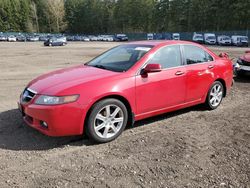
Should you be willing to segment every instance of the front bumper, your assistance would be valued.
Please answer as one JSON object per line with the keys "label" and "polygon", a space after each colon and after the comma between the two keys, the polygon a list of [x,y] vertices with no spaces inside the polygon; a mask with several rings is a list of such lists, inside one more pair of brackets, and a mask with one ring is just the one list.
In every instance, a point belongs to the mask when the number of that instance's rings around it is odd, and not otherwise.
{"label": "front bumper", "polygon": [[206,41],[207,44],[211,45],[215,45],[216,43],[216,41]]}
{"label": "front bumper", "polygon": [[[80,107],[80,105],[76,102],[67,104],[51,106],[40,105],[30,104],[23,104],[18,101],[18,107],[22,114],[24,120],[26,124],[35,129],[46,135],[51,136],[65,136],[80,135],[83,133],[83,129],[85,116],[85,112],[84,107]],[[46,128],[41,125],[41,122],[45,122],[49,126]]]}
{"label": "front bumper", "polygon": [[238,63],[237,62],[234,66],[234,70],[237,71],[249,71],[250,73],[250,66],[242,65],[241,65]]}

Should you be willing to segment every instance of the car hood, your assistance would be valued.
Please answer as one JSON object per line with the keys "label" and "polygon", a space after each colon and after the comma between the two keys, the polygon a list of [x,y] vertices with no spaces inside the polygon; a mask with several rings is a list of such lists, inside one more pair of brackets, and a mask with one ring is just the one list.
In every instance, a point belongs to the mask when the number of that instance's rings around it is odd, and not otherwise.
{"label": "car hood", "polygon": [[67,68],[51,72],[40,76],[30,82],[27,87],[35,91],[39,94],[50,95],[58,95],[60,92],[85,83],[100,79],[102,79],[113,76],[119,74],[119,73],[101,69],[93,67],[81,65],[75,67]]}
{"label": "car hood", "polygon": [[250,53],[246,53],[245,55],[240,58],[241,59],[245,61],[250,63]]}

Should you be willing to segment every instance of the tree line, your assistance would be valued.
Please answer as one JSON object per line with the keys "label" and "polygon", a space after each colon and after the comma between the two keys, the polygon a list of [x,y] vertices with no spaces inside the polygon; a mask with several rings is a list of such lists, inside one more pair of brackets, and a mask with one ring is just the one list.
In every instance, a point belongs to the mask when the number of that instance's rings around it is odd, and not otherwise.
{"label": "tree line", "polygon": [[250,0],[0,0],[0,31],[31,32],[58,32],[96,34],[99,33],[131,33],[154,32],[187,32],[200,31],[245,30],[250,28]]}

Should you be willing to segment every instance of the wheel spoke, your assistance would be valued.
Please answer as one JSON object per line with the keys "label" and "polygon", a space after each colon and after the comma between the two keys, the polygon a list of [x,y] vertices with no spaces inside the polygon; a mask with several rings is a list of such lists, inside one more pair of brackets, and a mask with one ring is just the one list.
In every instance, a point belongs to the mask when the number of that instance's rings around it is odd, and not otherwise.
{"label": "wheel spoke", "polygon": [[117,107],[113,113],[112,112],[111,116],[114,117],[119,113],[121,109],[118,107]]}
{"label": "wheel spoke", "polygon": [[106,138],[107,138],[109,129],[111,129],[107,126],[106,125],[104,132],[103,133],[103,137]]}
{"label": "wheel spoke", "polygon": [[110,127],[113,131],[115,134],[117,131],[117,129],[113,123]]}
{"label": "wheel spoke", "polygon": [[216,90],[218,94],[219,90],[220,92],[221,87],[222,86],[218,85]]}
{"label": "wheel spoke", "polygon": [[98,131],[105,127],[105,125],[107,124],[103,123],[101,124],[96,127],[95,128],[96,131]]}
{"label": "wheel spoke", "polygon": [[214,97],[215,95],[216,94],[212,92],[211,91],[210,96]]}
{"label": "wheel spoke", "polygon": [[101,120],[103,122],[104,122],[106,118],[102,115],[99,113],[98,115],[97,113],[96,119]]}
{"label": "wheel spoke", "polygon": [[221,97],[223,93],[222,92],[221,90],[218,94],[218,97]]}
{"label": "wheel spoke", "polygon": [[106,112],[106,117],[109,117],[110,115],[110,105],[106,106],[105,110]]}
{"label": "wheel spoke", "polygon": [[215,100],[215,101],[216,106],[219,102],[219,99],[217,97]]}
{"label": "wheel spoke", "polygon": [[123,122],[123,117],[118,117],[120,118],[113,118],[115,119],[111,122],[116,123]]}
{"label": "wheel spoke", "polygon": [[210,102],[213,106],[215,99],[215,97],[214,96],[211,100],[210,98]]}
{"label": "wheel spoke", "polygon": [[211,93],[215,94],[216,92],[216,87],[213,87],[212,92]]}

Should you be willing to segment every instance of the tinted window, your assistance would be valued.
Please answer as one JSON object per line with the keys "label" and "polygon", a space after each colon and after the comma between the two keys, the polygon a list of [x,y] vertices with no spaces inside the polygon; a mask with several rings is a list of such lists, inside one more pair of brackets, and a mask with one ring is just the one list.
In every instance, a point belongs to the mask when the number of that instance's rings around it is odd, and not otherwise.
{"label": "tinted window", "polygon": [[176,67],[181,65],[181,58],[180,49],[179,45],[172,45],[174,46],[170,46],[164,47],[158,50],[154,55],[149,61],[148,64],[160,64],[162,68],[162,69],[167,68]]}
{"label": "tinted window", "polygon": [[189,64],[193,64],[206,62],[213,61],[213,59],[211,55],[210,55],[205,51],[201,48],[196,46],[189,45],[185,45],[183,46],[184,52],[184,56],[186,59],[186,63]]}

